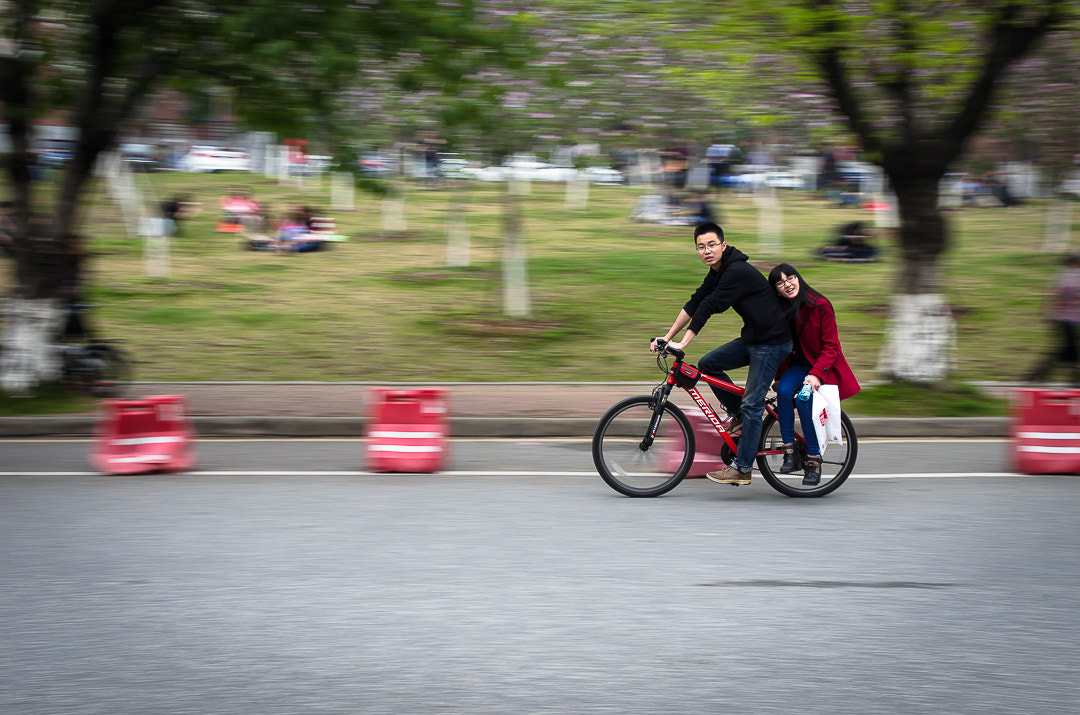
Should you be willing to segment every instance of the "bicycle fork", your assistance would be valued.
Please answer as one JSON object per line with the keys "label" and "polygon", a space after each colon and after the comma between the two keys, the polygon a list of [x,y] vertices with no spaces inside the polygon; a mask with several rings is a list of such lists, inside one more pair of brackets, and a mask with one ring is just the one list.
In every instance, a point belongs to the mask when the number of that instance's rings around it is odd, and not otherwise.
{"label": "bicycle fork", "polygon": [[651,403],[652,413],[647,431],[639,446],[640,451],[648,451],[654,442],[656,434],[659,428],[660,422],[672,388],[671,383],[663,383],[653,390]]}

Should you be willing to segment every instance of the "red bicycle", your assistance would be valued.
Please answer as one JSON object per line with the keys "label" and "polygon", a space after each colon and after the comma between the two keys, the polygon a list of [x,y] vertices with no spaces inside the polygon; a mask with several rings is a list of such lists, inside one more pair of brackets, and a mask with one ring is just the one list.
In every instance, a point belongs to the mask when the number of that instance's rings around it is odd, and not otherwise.
{"label": "red bicycle", "polygon": [[[666,379],[649,394],[627,398],[612,406],[599,421],[592,440],[592,453],[595,466],[606,483],[618,492],[630,497],[656,497],[673,489],[689,474],[696,452],[696,442],[692,424],[682,409],[669,400],[672,389],[678,386],[690,396],[723,441],[719,456],[725,464],[730,464],[736,456],[741,431],[730,432],[695,385],[700,381],[740,396],[745,392],[741,387],[700,372],[694,365],[684,362],[685,352],[662,345],[656,363],[666,374]],[[820,497],[835,491],[852,473],[858,454],[857,437],[849,416],[841,414],[843,445],[830,444],[822,455],[821,482],[813,486],[802,485],[802,473],[782,474],[779,470],[783,460],[782,441],[774,396],[767,399],[756,463],[765,481],[776,490],[790,497]],[[796,428],[796,450],[805,455],[805,438]],[[666,360],[670,354],[675,360],[669,367]]]}

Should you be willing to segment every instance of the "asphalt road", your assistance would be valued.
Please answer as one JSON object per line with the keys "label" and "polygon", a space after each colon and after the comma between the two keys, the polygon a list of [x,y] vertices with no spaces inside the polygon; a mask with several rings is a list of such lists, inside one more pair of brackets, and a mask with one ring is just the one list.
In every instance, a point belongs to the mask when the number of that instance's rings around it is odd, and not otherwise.
{"label": "asphalt road", "polygon": [[866,441],[856,477],[824,500],[783,498],[759,480],[739,489],[691,479],[662,499],[626,499],[591,475],[586,442],[524,442],[455,441],[452,470],[440,475],[364,474],[359,441],[200,442],[199,472],[110,478],[87,471],[85,442],[0,442],[0,711],[7,713],[943,713],[1074,713],[1080,711],[1074,666],[1080,656],[1078,478],[1010,476],[1005,442]]}
{"label": "asphalt road", "polygon": [[[364,440],[323,438],[299,439],[220,439],[202,438],[196,444],[196,471],[362,471],[366,469]],[[855,475],[971,473],[996,473],[1009,471],[1010,442],[999,438],[924,439],[920,438],[865,438],[860,440],[860,453]],[[534,439],[451,439],[446,470],[474,472],[571,472],[594,475],[589,439],[538,438]],[[88,456],[93,442],[86,439],[0,439],[0,474],[23,472],[85,472],[92,469]]]}

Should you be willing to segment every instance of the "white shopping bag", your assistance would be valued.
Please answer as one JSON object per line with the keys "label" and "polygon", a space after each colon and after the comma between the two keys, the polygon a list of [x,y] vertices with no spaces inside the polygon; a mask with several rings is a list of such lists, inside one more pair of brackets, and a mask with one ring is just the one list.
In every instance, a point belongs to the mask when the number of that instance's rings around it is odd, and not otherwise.
{"label": "white shopping bag", "polygon": [[812,409],[813,421],[820,452],[823,456],[828,442],[834,442],[842,446],[841,409],[837,385],[822,385],[813,394]]}

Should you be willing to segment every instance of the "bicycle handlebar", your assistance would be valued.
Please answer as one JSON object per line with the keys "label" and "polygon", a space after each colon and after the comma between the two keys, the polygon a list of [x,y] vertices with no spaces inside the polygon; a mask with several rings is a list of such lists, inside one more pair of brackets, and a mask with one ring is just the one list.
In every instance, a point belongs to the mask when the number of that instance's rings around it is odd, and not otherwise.
{"label": "bicycle handlebar", "polygon": [[674,356],[677,360],[682,361],[685,356],[685,351],[678,349],[669,347],[667,341],[660,339],[656,339],[658,350],[661,354],[667,353]]}

